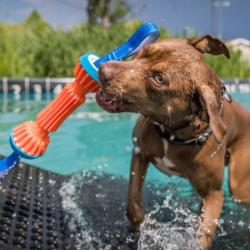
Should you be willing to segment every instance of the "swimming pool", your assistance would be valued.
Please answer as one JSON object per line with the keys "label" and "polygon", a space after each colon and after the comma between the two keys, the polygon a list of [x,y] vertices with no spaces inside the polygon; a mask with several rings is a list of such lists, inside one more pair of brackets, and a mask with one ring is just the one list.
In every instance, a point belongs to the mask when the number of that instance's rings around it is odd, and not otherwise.
{"label": "swimming pool", "polygon": [[[63,197],[65,208],[77,218],[84,222],[80,243],[89,239],[103,249],[109,249],[98,235],[93,236],[90,229],[86,230],[86,222],[94,227],[94,216],[89,216],[91,212],[102,206],[103,196],[108,201],[107,208],[114,211],[110,214],[104,213],[101,217],[102,226],[107,232],[111,222],[116,225],[120,223],[124,229],[123,221],[115,220],[117,213],[123,218],[126,201],[127,179],[129,171],[130,159],[132,147],[131,132],[138,116],[134,114],[110,114],[103,111],[96,105],[94,99],[90,97],[87,103],[74,112],[51,138],[51,142],[44,156],[38,159],[27,162],[48,170],[66,175],[75,174],[64,186],[61,191]],[[177,177],[169,178],[151,166],[147,178],[148,188],[158,199],[148,205],[148,214],[145,223],[142,228],[140,242],[140,249],[183,249],[183,246],[190,246],[185,249],[198,249],[194,228],[197,223],[196,213],[199,206],[199,199],[187,181]],[[39,96],[31,93],[17,96],[12,94],[0,96],[1,117],[0,130],[0,142],[1,154],[8,154],[10,150],[8,139],[11,129],[25,120],[34,119],[35,115],[48,103],[53,96],[44,94]],[[216,245],[225,249],[249,249],[250,245],[248,238],[250,227],[249,209],[232,201],[228,191],[226,180],[223,185],[226,192],[225,204],[216,239]],[[232,96],[250,110],[250,102],[249,93],[241,93],[237,91]],[[119,205],[114,204],[115,197],[120,197],[120,192],[123,195],[119,201]],[[88,194],[93,192],[93,197],[88,200],[84,200]],[[170,214],[170,222],[166,220],[165,214]],[[93,191],[93,187],[100,187],[100,189]],[[94,209],[92,202],[95,198]],[[109,193],[111,188],[114,193]],[[227,179],[227,171],[224,178]],[[91,217],[91,222],[87,221]],[[122,230],[117,232],[122,234]]]}
{"label": "swimming pool", "polygon": [[[92,170],[125,176],[127,176],[129,167],[132,147],[131,134],[138,115],[129,113],[113,114],[108,113],[99,108],[95,102],[94,97],[90,96],[86,104],[82,106],[71,115],[56,132],[51,134],[51,141],[45,154],[41,157],[31,161],[27,159],[27,162],[54,172],[67,175],[84,170]],[[10,147],[8,141],[10,131],[18,124],[27,120],[33,120],[38,112],[53,98],[53,94],[48,95],[44,94],[38,96],[30,92],[29,95],[25,94],[16,96],[13,93],[6,96],[0,95],[0,107],[2,107],[0,115],[1,119],[0,128],[0,143],[1,153],[6,154],[10,153]],[[250,110],[250,105],[249,94],[237,92],[232,96]],[[162,179],[162,175],[155,170],[150,171],[150,178]]]}

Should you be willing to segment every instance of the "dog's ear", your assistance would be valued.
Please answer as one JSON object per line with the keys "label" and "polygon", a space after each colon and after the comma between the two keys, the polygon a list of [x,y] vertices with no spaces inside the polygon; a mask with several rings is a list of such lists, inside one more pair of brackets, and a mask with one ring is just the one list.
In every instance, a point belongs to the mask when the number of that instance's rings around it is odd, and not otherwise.
{"label": "dog's ear", "polygon": [[199,86],[197,90],[201,100],[200,100],[203,107],[207,112],[209,117],[209,124],[216,141],[220,144],[222,141],[226,133],[227,127],[222,118],[220,112],[220,101],[218,102],[215,95],[213,90],[208,86],[204,84],[203,84]]}
{"label": "dog's ear", "polygon": [[205,35],[205,36],[197,38],[189,39],[188,42],[191,45],[195,48],[202,53],[207,53],[211,54],[216,55],[224,54],[229,60],[230,56],[230,53],[228,49],[224,43],[220,40],[216,38],[212,38],[211,36],[207,35]]}

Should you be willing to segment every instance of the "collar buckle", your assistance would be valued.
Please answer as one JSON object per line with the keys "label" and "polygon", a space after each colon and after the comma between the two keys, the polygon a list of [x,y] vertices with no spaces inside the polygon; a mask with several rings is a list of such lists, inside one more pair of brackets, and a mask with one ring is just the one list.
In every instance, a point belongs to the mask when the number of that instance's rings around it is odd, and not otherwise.
{"label": "collar buckle", "polygon": [[168,134],[163,127],[163,130],[162,127],[164,126],[160,127],[162,125],[158,124],[154,124],[156,130],[160,136],[168,141],[169,143],[183,145],[187,145],[194,144],[199,145],[206,141],[209,136],[211,132],[211,129],[209,128],[203,133],[196,137],[186,140],[182,140],[177,138],[172,134]]}
{"label": "collar buckle", "polygon": [[230,103],[232,102],[232,97],[230,92],[227,87],[223,84],[224,96],[226,100]]}

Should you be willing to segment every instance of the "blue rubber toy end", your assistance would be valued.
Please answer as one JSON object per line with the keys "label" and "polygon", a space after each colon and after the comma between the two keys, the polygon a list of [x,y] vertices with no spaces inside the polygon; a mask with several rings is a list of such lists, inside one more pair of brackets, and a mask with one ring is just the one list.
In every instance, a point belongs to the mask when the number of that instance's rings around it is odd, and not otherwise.
{"label": "blue rubber toy end", "polygon": [[9,142],[14,152],[20,156],[21,157],[27,159],[34,159],[39,157],[40,156],[32,155],[31,155],[25,152],[20,148],[18,146],[14,141],[13,138],[13,136],[12,133],[9,139]]}
{"label": "blue rubber toy end", "polygon": [[13,153],[1,160],[0,161],[0,177],[2,177],[7,174],[10,170],[11,169],[18,163],[18,162],[20,158],[18,153],[14,152]]}
{"label": "blue rubber toy end", "polygon": [[102,63],[114,60],[117,61],[122,60],[136,53],[145,46],[154,42],[157,40],[160,34],[160,30],[155,24],[151,22],[147,22],[137,29],[127,41],[118,47],[110,51],[106,54],[94,62],[95,67],[99,69],[99,68]]}
{"label": "blue rubber toy end", "polygon": [[80,57],[80,63],[81,65],[91,78],[92,77],[97,83],[98,81],[98,68],[94,64],[94,62],[98,60],[100,58],[93,53],[86,53]]}
{"label": "blue rubber toy end", "polygon": [[102,63],[114,60],[118,61],[128,57],[136,53],[142,48],[147,45],[152,43],[157,40],[160,34],[160,30],[154,23],[149,22],[144,24],[138,29],[136,31],[127,41],[118,47],[110,51],[102,57],[99,57],[92,53],[83,54],[80,58],[80,64],[91,77],[98,83],[98,72],[99,68]]}

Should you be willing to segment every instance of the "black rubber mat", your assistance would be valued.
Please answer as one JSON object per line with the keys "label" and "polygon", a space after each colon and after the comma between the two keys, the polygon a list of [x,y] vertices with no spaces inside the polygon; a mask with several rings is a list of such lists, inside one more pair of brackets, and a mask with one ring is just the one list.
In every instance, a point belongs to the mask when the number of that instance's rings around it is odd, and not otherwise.
{"label": "black rubber mat", "polygon": [[[76,181],[62,176],[21,163],[8,174],[4,179],[0,179],[0,250],[85,250],[93,249],[130,250],[138,250],[140,236],[144,234],[144,243],[149,245],[148,249],[163,249],[159,240],[152,247],[150,235],[152,231],[134,231],[130,229],[124,212],[126,207],[128,181],[123,178],[105,174],[101,175],[89,174],[81,178],[81,174],[75,176]],[[191,192],[179,199],[180,192],[174,182],[161,187],[153,185],[149,182],[144,191],[144,202],[146,213],[155,209],[155,204],[162,204],[166,196],[165,190],[172,190],[172,207],[162,207],[151,217],[161,223],[168,223],[174,220],[178,214],[176,208],[191,208],[193,204],[199,204],[198,196]],[[222,218],[224,222],[223,227],[227,234],[216,236],[213,249],[250,249],[248,221],[247,220],[249,212],[240,206],[231,213],[231,207],[227,206],[223,209]],[[65,181],[74,185],[76,190],[72,194],[81,212],[76,218],[67,211],[63,210],[61,196],[58,191]],[[184,220],[180,220],[177,225],[183,234],[182,238],[188,240],[189,234],[185,230],[187,224]],[[77,219],[84,218],[84,225],[73,221],[73,227],[69,228],[69,220],[72,224],[72,218]],[[166,238],[166,234],[156,229],[160,224],[152,224],[153,229],[160,233]],[[170,229],[168,238],[172,239],[172,233]],[[238,222],[244,223],[245,227],[240,227]]]}
{"label": "black rubber mat", "polygon": [[67,227],[67,223],[61,203],[61,199],[58,191],[61,184],[66,178],[37,168],[32,167],[26,164],[20,163],[4,178],[0,180],[1,185],[0,198],[0,250],[15,250],[19,249],[32,250],[51,250],[74,249],[74,238],[71,237],[72,234]]}

